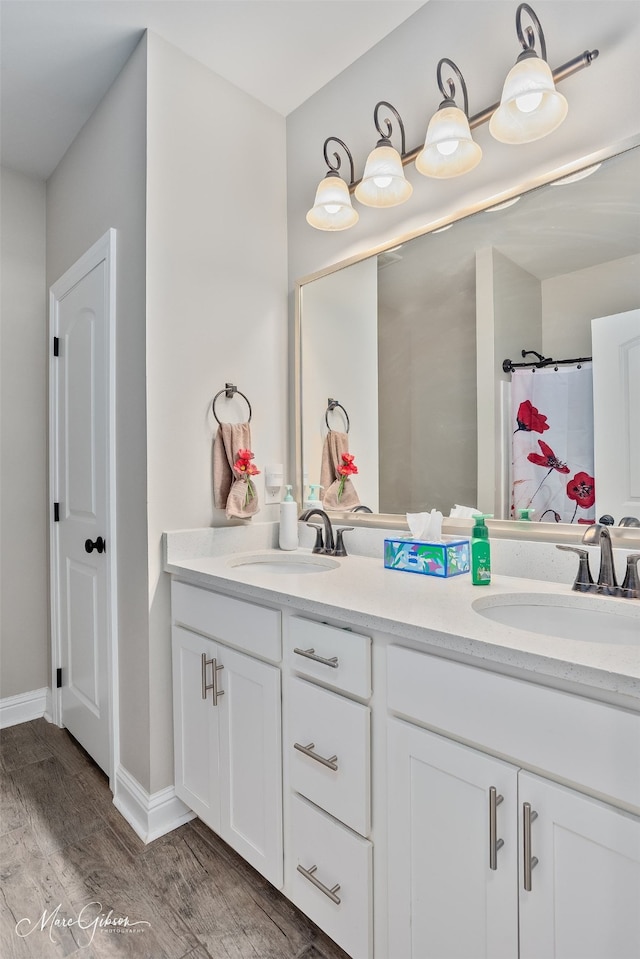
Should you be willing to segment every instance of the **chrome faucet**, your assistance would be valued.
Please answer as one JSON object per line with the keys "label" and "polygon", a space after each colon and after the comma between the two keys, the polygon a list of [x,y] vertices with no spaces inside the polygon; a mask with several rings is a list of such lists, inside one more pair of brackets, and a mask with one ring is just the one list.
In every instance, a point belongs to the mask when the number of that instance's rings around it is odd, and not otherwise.
{"label": "chrome faucet", "polygon": [[605,595],[618,596],[620,592],[616,576],[611,535],[608,526],[595,523],[588,527],[583,536],[583,543],[588,545],[599,544],[600,548],[600,568],[596,587],[596,591]]}

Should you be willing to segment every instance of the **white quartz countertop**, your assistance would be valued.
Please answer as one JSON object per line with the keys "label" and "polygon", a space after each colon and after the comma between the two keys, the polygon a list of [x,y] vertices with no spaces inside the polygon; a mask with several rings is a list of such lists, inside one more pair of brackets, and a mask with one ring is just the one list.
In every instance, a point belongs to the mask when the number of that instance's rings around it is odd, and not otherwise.
{"label": "white quartz countertop", "polygon": [[[243,554],[237,547],[228,555],[189,557],[169,551],[164,570],[189,583],[225,592],[244,599],[347,622],[353,626],[421,643],[454,658],[518,675],[527,672],[536,681],[573,689],[580,687],[584,694],[640,710],[640,602],[572,593],[570,586],[494,574],[490,586],[474,587],[467,573],[447,579],[385,569],[381,558],[353,555],[338,560],[337,568],[314,573],[272,572],[260,565],[234,565]],[[486,604],[502,596],[510,603],[538,604],[546,600],[568,606],[579,605],[595,612],[616,610],[639,636],[638,642],[617,642],[603,629],[601,640],[568,639],[504,625],[486,618],[474,609],[473,603]],[[283,555],[281,551],[265,549],[246,550],[253,556]],[[309,550],[300,549],[289,556],[310,555]]]}

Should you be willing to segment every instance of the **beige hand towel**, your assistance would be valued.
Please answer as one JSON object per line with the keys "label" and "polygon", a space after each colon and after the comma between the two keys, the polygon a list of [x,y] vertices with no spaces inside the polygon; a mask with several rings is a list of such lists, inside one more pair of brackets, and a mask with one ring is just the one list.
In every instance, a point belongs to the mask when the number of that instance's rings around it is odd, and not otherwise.
{"label": "beige hand towel", "polygon": [[232,468],[238,457],[238,450],[249,450],[251,446],[250,424],[246,422],[241,424],[227,423],[220,424],[215,437],[213,451],[213,480],[214,506],[219,509],[225,509],[227,518],[249,518],[260,510],[254,483],[249,476],[241,476]]}
{"label": "beige hand towel", "polygon": [[342,494],[338,499],[338,495],[341,477],[336,468],[342,464],[342,454],[349,452],[348,437],[346,433],[331,430],[324,439],[321,463],[320,483],[325,488],[320,492],[324,510],[351,510],[361,503],[352,482],[351,477],[347,476]]}

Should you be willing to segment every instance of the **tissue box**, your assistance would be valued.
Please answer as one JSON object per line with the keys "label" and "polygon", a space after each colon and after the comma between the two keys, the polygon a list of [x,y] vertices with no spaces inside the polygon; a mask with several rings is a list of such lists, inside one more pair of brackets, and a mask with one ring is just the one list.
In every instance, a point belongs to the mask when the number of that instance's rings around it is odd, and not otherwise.
{"label": "tissue box", "polygon": [[450,577],[470,571],[470,544],[468,539],[447,541],[440,543],[433,543],[417,540],[395,539],[384,539],[384,564],[386,568],[442,577]]}

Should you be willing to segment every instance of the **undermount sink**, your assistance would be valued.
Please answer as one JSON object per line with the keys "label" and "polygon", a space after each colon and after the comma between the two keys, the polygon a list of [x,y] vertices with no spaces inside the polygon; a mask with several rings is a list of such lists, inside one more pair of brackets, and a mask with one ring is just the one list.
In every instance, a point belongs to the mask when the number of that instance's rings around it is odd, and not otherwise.
{"label": "undermount sink", "polygon": [[230,567],[252,568],[260,572],[266,572],[280,574],[303,574],[325,572],[339,567],[340,563],[333,559],[317,554],[301,554],[284,552],[276,553],[236,556],[229,560],[227,564]]}
{"label": "undermount sink", "polygon": [[620,645],[640,645],[640,610],[618,605],[618,602],[633,603],[627,600],[620,601],[603,599],[596,596],[580,596],[573,594],[566,596],[528,593],[481,597],[471,605],[476,612],[493,621],[522,630],[586,642]]}

